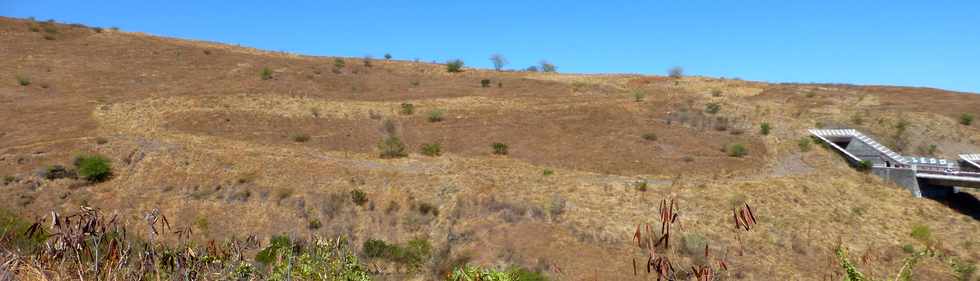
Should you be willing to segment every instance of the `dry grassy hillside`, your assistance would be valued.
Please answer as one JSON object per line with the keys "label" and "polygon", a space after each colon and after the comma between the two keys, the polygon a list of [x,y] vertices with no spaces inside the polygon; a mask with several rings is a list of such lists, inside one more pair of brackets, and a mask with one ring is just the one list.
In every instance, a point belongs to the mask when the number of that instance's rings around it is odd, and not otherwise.
{"label": "dry grassy hillside", "polygon": [[[145,213],[158,207],[175,225],[193,228],[197,241],[255,234],[264,241],[279,233],[297,237],[346,235],[358,246],[370,238],[399,243],[418,238],[429,240],[435,250],[422,269],[410,271],[383,260],[370,260],[382,280],[431,280],[453,265],[518,266],[542,271],[553,280],[648,280],[650,275],[633,276],[632,260],[646,258],[631,240],[638,224],[660,225],[659,203],[664,199],[677,201],[678,220],[668,253],[680,271],[702,261],[703,244],[729,267],[719,275],[725,280],[838,280],[843,272],[833,255],[836,245],[846,246],[859,269],[877,278],[892,278],[909,255],[902,249],[932,247],[942,256],[921,261],[915,268],[915,280],[956,280],[955,268],[980,262],[980,218],[974,192],[946,202],[914,198],[901,188],[847,167],[838,155],[815,144],[801,149],[800,141],[811,127],[855,127],[908,154],[929,153],[950,158],[961,152],[980,152],[980,128],[957,123],[962,113],[980,115],[980,95],[929,89],[874,86],[779,84],[698,77],[675,78],[622,75],[574,75],[465,69],[462,73],[448,73],[444,65],[377,59],[310,57],[110,30],[0,18],[0,153],[0,207],[30,219],[87,205],[119,215],[124,222],[139,224]],[[70,178],[47,180],[37,174],[49,165],[71,166],[74,155],[98,153],[112,160],[113,178],[96,184]],[[733,231],[732,206],[751,206],[759,222],[751,231]],[[406,146],[407,157],[381,158],[378,143],[393,134]],[[421,155],[422,144],[440,143],[442,156]],[[737,158],[724,148],[739,143],[748,154]],[[928,237],[909,235],[916,226],[929,228]],[[494,154],[493,143],[507,144],[506,155]],[[354,190],[366,193],[365,201],[351,200]],[[773,127],[767,136],[759,133],[762,122]],[[432,122],[432,111],[442,112],[442,121]]]}

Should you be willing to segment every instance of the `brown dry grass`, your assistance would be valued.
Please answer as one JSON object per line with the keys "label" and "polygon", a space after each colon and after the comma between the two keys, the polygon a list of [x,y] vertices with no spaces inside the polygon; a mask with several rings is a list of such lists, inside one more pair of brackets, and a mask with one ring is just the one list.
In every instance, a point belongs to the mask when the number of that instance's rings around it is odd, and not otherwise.
{"label": "brown dry grass", "polygon": [[[879,277],[893,272],[902,261],[901,245],[917,243],[908,235],[913,225],[930,225],[942,251],[975,263],[980,222],[934,201],[917,199],[895,186],[846,168],[835,154],[819,148],[801,154],[795,142],[814,124],[854,126],[885,139],[899,118],[909,121],[910,148],[921,144],[920,136],[933,136],[943,152],[980,151],[978,128],[955,125],[955,116],[980,109],[980,96],[927,89],[825,85],[785,85],[696,77],[676,79],[630,75],[573,75],[472,70],[449,75],[441,65],[380,60],[370,69],[351,58],[339,73],[333,73],[333,58],[301,56],[122,32],[102,32],[63,26],[56,41],[46,40],[27,30],[26,21],[0,18],[0,36],[4,41],[0,79],[0,175],[14,175],[20,179],[3,187],[0,206],[30,216],[86,204],[120,213],[125,221],[138,221],[141,213],[157,207],[176,221],[195,226],[202,239],[254,233],[264,238],[276,233],[351,235],[357,244],[371,237],[399,241],[425,236],[452,256],[471,255],[475,264],[512,263],[562,272],[549,274],[576,280],[596,275],[605,280],[631,280],[629,239],[637,223],[657,223],[654,211],[661,199],[673,198],[680,203],[680,232],[703,234],[716,253],[728,253],[731,280],[823,280],[839,269],[831,261],[838,241],[869,258],[857,265]],[[99,152],[113,159],[116,177],[105,183],[86,185],[66,180],[43,181],[31,176],[34,170],[49,164],[66,164],[78,152]],[[742,135],[668,120],[679,112],[702,111],[707,103],[720,103],[721,112]],[[749,200],[759,217],[758,228],[742,236],[745,255],[737,255],[729,217],[732,202]],[[411,154],[406,158],[381,160],[376,151],[383,119],[393,119]],[[725,156],[719,147],[732,142],[746,143],[750,156],[738,159]],[[442,143],[443,157],[425,157],[415,153],[421,143]],[[355,187],[368,193],[369,204],[354,206],[347,195]],[[446,109],[446,121],[429,123],[424,114],[434,108]],[[422,203],[434,204],[440,215],[421,215],[410,207]],[[511,148],[509,156],[492,156],[490,143],[503,142]],[[921,265],[925,275],[950,272],[940,262]],[[406,101],[416,105],[415,115],[399,115],[399,106]],[[762,121],[773,125],[772,135],[760,136],[756,131]],[[291,133],[307,133],[312,140],[298,144],[288,138]],[[649,191],[639,192],[631,186],[639,179],[650,181]],[[35,81],[27,87],[16,84],[16,75],[29,75]],[[503,83],[503,88],[480,88],[482,78]],[[561,215],[549,214],[556,199],[565,202]],[[272,80],[262,80],[258,74],[264,66],[274,71]],[[314,217],[324,222],[318,231],[305,227]],[[647,93],[643,102],[634,102],[632,91]],[[660,137],[652,143],[640,136],[653,131]],[[857,112],[869,116],[859,125],[852,122]]]}

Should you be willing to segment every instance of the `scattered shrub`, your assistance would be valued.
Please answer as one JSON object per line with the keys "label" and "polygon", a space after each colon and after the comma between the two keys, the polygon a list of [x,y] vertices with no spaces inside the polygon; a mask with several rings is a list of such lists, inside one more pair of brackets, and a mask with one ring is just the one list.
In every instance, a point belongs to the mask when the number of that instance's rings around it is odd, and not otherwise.
{"label": "scattered shrub", "polygon": [[812,92],[809,92],[805,93],[805,97],[810,98],[816,97],[815,96],[816,93],[811,91]]}
{"label": "scattered shrub", "polygon": [[554,194],[549,204],[548,209],[550,215],[551,215],[552,219],[557,221],[564,212],[566,207],[566,199],[557,194]]}
{"label": "scattered shrub", "polygon": [[43,27],[44,32],[50,34],[57,34],[59,33],[55,25],[47,24],[46,23]]}
{"label": "scattered shrub", "polygon": [[390,60],[392,59],[392,55],[389,53],[385,53],[384,56],[385,60]]}
{"label": "scattered shrub", "polygon": [[760,126],[760,134],[765,135],[769,135],[771,130],[771,127],[769,123],[765,122],[763,122]]}
{"label": "scattered shrub", "polygon": [[101,33],[103,32],[103,28],[99,27],[93,27],[92,30],[97,33]]}
{"label": "scattered shrub", "polygon": [[553,64],[545,60],[543,60],[538,64],[540,64],[540,68],[542,72],[551,73],[557,72],[556,66]]}
{"label": "scattered shrub", "polygon": [[798,140],[798,146],[801,152],[806,152],[810,151],[812,142],[810,138],[808,137],[803,137]]}
{"label": "scattered shrub", "polygon": [[418,207],[418,211],[423,215],[427,215],[431,214],[434,216],[438,216],[438,208],[433,205],[429,203],[421,203]]}
{"label": "scattered shrub", "polygon": [[749,153],[748,152],[744,145],[739,143],[735,143],[733,144],[729,144],[726,148],[726,152],[728,156],[733,157],[741,157],[745,156]]}
{"label": "scattered shrub", "polygon": [[644,140],[651,141],[656,141],[658,138],[657,134],[650,132],[652,133],[646,133],[642,135],[642,137]]}
{"label": "scattered shrub", "polygon": [[721,108],[721,105],[717,103],[708,103],[705,108],[705,112],[709,114],[715,114],[719,112]]}
{"label": "scattered shrub", "polygon": [[42,36],[43,38],[43,39],[51,41],[56,40],[56,37],[54,35],[50,34],[46,34]]}
{"label": "scattered shrub", "polygon": [[965,113],[961,115],[959,119],[959,123],[962,125],[969,126],[971,125],[974,119],[974,117],[973,115],[968,113]]}
{"label": "scattered shrub", "polygon": [[902,246],[903,253],[904,252],[910,254],[915,253],[916,251],[915,246],[910,244],[906,244]]}
{"label": "scattered shrub", "polygon": [[410,115],[414,113],[414,105],[410,103],[402,103],[401,106],[401,111],[400,109],[401,114],[406,115]]}
{"label": "scattered shrub", "polygon": [[263,67],[260,74],[262,80],[268,80],[273,78],[273,72],[267,67]]}
{"label": "scattered shrub", "polygon": [[78,175],[84,179],[93,182],[99,182],[107,180],[111,177],[111,165],[108,159],[99,155],[79,155],[74,162]]}
{"label": "scattered shrub", "polygon": [[926,243],[931,240],[931,231],[929,227],[925,225],[917,225],[912,228],[910,235],[911,237],[921,242]]}
{"label": "scattered shrub", "polygon": [[459,59],[454,59],[456,60],[451,60],[446,63],[447,71],[451,73],[455,73],[462,72],[462,69],[464,65],[463,61]]}
{"label": "scattered shrub", "polygon": [[315,218],[311,220],[310,220],[308,224],[308,228],[312,230],[317,230],[321,228],[322,226],[322,224],[320,220]]}
{"label": "scattered shrub", "polygon": [[372,62],[373,58],[369,55],[363,58],[363,65],[368,68],[373,67]]}
{"label": "scattered shrub", "polygon": [[668,76],[672,78],[679,78],[683,77],[684,73],[684,69],[680,66],[676,66],[671,68],[668,71]]}
{"label": "scattered shrub", "polygon": [[440,156],[441,154],[441,145],[437,143],[430,143],[428,144],[423,144],[421,147],[421,152],[423,155],[435,157],[436,156]]}
{"label": "scattered shrub", "polygon": [[722,91],[717,89],[715,89],[711,91],[711,95],[714,97],[720,97],[722,95]]}
{"label": "scattered shrub", "polygon": [[539,70],[537,66],[533,66],[533,65],[528,67],[524,70],[527,72],[538,72]]}
{"label": "scattered shrub", "polygon": [[17,81],[20,86],[27,86],[31,84],[31,81],[29,77],[19,75],[15,77]]}
{"label": "scattered shrub", "polygon": [[359,189],[353,189],[351,192],[351,198],[353,203],[359,206],[362,206],[369,201],[367,194],[363,191]]}
{"label": "scattered shrub", "polygon": [[29,31],[34,32],[40,32],[40,28],[38,26],[34,25],[31,25],[28,27]]}
{"label": "scattered shrub", "polygon": [[37,172],[37,176],[49,180],[54,180],[64,178],[76,178],[76,172],[72,171],[61,165],[51,165],[44,168]]}
{"label": "scattered shrub", "polygon": [[483,79],[480,81],[482,89],[483,88],[487,88],[490,87],[491,81],[488,79]]}
{"label": "scattered shrub", "polygon": [[683,253],[687,255],[696,261],[702,263],[704,262],[704,252],[707,245],[707,241],[703,235],[692,233],[682,235],[682,240],[683,248],[681,249]]}
{"label": "scattered shrub", "polygon": [[310,136],[308,134],[302,133],[297,133],[290,135],[290,139],[294,141],[295,142],[306,142],[310,140]]}
{"label": "scattered shrub", "polygon": [[441,109],[432,109],[428,114],[428,120],[431,122],[439,122],[443,120],[443,117],[445,113],[445,111]]}
{"label": "scattered shrub", "polygon": [[646,182],[648,181],[642,180],[634,183],[634,189],[638,190],[636,191],[644,192],[648,190],[648,185],[650,185]]}
{"label": "scattered shrub", "polygon": [[387,136],[378,144],[379,150],[381,150],[380,158],[396,158],[403,157],[407,156],[405,152],[405,147],[398,137],[392,136]]}
{"label": "scattered shrub", "polygon": [[642,102],[644,99],[646,95],[644,92],[640,91],[634,91],[633,93],[634,101],[637,102]]}
{"label": "scattered shrub", "polygon": [[335,58],[334,62],[334,66],[335,70],[339,71],[339,70],[344,68],[346,64],[344,60],[340,58]]}
{"label": "scattered shrub", "polygon": [[493,154],[500,155],[507,155],[508,153],[508,147],[506,144],[502,143],[494,143],[492,144]]}
{"label": "scattered shrub", "polygon": [[543,170],[542,174],[545,176],[550,176],[554,174],[554,171],[549,169],[544,169],[546,170]]}

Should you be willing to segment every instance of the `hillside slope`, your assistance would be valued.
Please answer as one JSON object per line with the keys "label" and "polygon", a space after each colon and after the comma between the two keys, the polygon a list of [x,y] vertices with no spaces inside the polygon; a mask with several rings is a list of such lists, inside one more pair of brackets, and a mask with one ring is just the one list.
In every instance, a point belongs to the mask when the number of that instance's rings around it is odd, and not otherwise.
{"label": "hillside slope", "polygon": [[[817,145],[802,150],[799,143],[811,127],[854,127],[907,154],[931,153],[951,158],[958,152],[980,152],[979,127],[957,124],[960,114],[980,115],[980,95],[929,89],[877,86],[779,84],[699,77],[670,78],[632,75],[574,75],[465,69],[462,73],[448,73],[443,64],[303,56],[109,30],[0,18],[0,151],[0,176],[8,176],[0,193],[0,207],[31,218],[86,205],[118,214],[123,221],[138,225],[145,213],[157,208],[176,225],[193,228],[199,241],[255,234],[266,242],[275,233],[300,237],[345,235],[358,245],[371,238],[400,243],[415,238],[429,239],[436,250],[421,272],[407,273],[381,261],[379,279],[433,279],[446,264],[461,261],[484,265],[516,265],[543,271],[555,280],[647,280],[633,277],[632,258],[646,259],[630,240],[638,224],[659,225],[661,200],[677,201],[679,223],[668,253],[683,270],[700,261],[702,240],[727,264],[726,280],[822,280],[842,273],[832,251],[838,244],[850,248],[861,269],[877,277],[892,276],[903,263],[905,244],[920,248],[927,244],[967,265],[980,262],[980,206],[915,198],[901,188],[847,167],[836,154]],[[36,171],[50,165],[69,165],[79,153],[99,153],[113,160],[113,178],[95,185],[73,179],[43,180]],[[938,259],[921,262],[914,275],[920,280],[956,280],[949,265]],[[733,231],[732,206],[752,206],[759,223],[752,231]],[[399,136],[407,149],[407,158],[382,159],[378,144],[386,135]],[[421,145],[440,143],[442,157],[422,156]],[[915,226],[927,226],[932,232],[926,240],[909,236]],[[745,157],[733,157],[722,148],[738,144],[746,149]],[[367,202],[352,202],[353,190],[364,191]],[[494,154],[493,143],[507,144],[507,155]],[[769,135],[759,133],[762,122],[772,125]],[[432,111],[444,112],[441,121],[431,122]],[[411,115],[403,111],[404,103],[414,106]]]}

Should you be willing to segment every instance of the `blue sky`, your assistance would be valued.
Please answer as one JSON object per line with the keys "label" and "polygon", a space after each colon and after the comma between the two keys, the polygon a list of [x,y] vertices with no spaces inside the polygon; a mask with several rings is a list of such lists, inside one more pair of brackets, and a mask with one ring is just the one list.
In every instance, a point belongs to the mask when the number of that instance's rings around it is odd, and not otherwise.
{"label": "blue sky", "polygon": [[559,72],[664,74],[670,66],[683,66],[688,74],[779,82],[827,82],[924,86],[980,93],[980,1],[756,1],[588,1],[290,1],[181,1],[86,1],[0,0],[0,15],[110,27],[174,37],[197,39],[315,55],[374,56],[390,53],[397,59],[445,60],[461,58],[470,66],[491,67],[488,57],[493,53],[503,54],[510,62],[507,68],[523,68],[545,59],[557,65]]}

